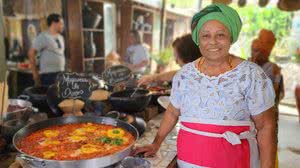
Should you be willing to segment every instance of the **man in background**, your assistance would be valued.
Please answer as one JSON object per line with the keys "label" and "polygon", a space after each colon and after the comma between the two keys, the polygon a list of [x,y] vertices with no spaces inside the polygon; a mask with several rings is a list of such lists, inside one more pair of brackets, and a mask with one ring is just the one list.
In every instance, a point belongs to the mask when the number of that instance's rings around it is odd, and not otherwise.
{"label": "man in background", "polygon": [[[62,17],[58,14],[50,14],[47,19],[48,30],[39,34],[34,40],[32,45],[28,53],[29,58],[33,75],[34,82],[36,87],[41,85],[48,86],[54,83],[57,75],[61,72],[65,70],[65,60],[64,49],[65,51],[64,39],[61,34],[64,28],[64,22]],[[39,65],[39,69],[37,68],[36,63],[36,56],[39,52],[40,58]]]}

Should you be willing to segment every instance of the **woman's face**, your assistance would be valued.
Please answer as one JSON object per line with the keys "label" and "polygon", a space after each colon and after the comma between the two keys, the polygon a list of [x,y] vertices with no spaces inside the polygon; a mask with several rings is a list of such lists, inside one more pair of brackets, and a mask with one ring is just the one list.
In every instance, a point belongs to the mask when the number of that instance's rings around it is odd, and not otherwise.
{"label": "woman's face", "polygon": [[222,59],[228,55],[231,44],[231,35],[229,31],[223,24],[218,21],[214,20],[210,20],[212,21],[207,21],[199,31],[199,47],[202,54],[205,58],[212,60],[217,60]]}
{"label": "woman's face", "polygon": [[177,50],[175,49],[177,48],[173,48],[173,55],[174,53],[176,63],[181,67],[185,64],[181,59],[179,56],[179,54]]}

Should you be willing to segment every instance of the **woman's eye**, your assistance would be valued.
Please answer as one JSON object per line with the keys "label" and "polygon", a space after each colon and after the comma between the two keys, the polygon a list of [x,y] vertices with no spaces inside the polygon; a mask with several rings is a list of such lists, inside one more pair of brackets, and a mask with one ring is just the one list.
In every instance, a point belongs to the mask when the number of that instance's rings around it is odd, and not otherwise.
{"label": "woman's eye", "polygon": [[210,36],[207,34],[202,35],[203,38],[208,38]]}
{"label": "woman's eye", "polygon": [[218,37],[225,37],[225,34],[218,34]]}

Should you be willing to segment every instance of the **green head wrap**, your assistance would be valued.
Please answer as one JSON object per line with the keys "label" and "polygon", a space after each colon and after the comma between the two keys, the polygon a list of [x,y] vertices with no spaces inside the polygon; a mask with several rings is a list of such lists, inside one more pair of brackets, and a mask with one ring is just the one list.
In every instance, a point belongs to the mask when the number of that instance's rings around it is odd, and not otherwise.
{"label": "green head wrap", "polygon": [[232,8],[226,5],[222,4],[213,4],[208,6],[199,12],[194,15],[192,19],[192,24],[198,21],[198,22],[192,33],[192,37],[195,44],[199,45],[199,31],[207,21],[214,20],[216,20],[224,24],[230,32],[231,33],[231,37],[232,43],[236,42],[238,38],[242,25],[241,19],[240,18],[237,12]]}

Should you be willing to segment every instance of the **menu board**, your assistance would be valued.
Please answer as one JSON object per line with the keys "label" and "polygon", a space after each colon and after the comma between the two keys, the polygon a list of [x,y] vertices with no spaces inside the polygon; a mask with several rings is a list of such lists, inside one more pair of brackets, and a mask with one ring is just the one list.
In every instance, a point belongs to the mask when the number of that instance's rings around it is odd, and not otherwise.
{"label": "menu board", "polygon": [[129,80],[130,79],[132,74],[130,69],[128,67],[121,65],[116,65],[118,66],[113,66],[107,69],[102,73],[102,77],[105,82],[109,85],[116,85],[116,84],[124,82]]}
{"label": "menu board", "polygon": [[63,73],[59,74],[56,80],[56,84],[58,89],[58,97],[64,99],[70,98],[75,99],[85,99],[90,97],[92,91],[97,89],[98,88],[98,84],[89,76],[85,74],[77,73]]}

